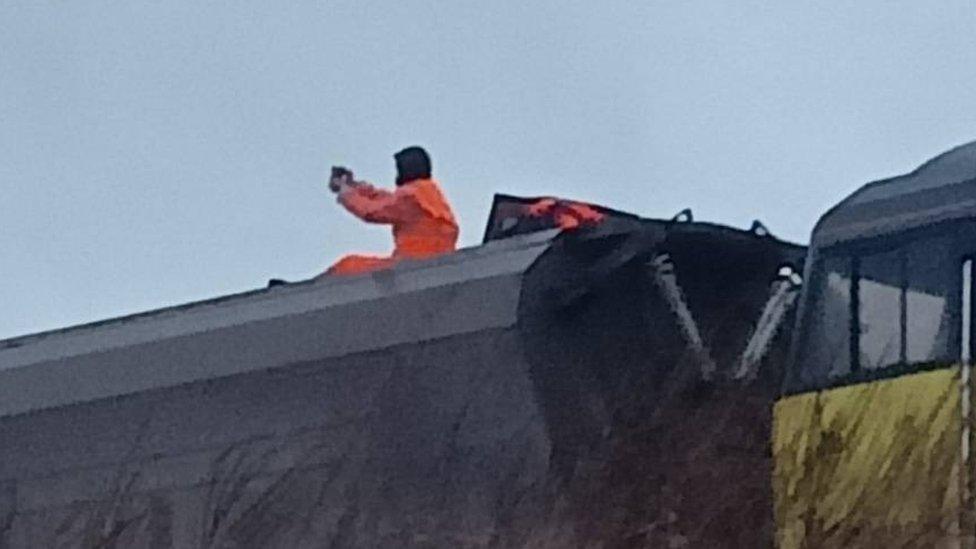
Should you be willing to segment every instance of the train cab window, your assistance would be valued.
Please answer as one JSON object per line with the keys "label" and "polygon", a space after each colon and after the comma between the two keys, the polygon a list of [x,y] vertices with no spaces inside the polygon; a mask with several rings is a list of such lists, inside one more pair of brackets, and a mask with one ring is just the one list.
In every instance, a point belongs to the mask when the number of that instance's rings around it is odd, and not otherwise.
{"label": "train cab window", "polygon": [[859,368],[865,370],[878,369],[897,364],[916,364],[945,361],[950,358],[949,346],[951,323],[948,302],[954,274],[950,242],[948,238],[928,238],[914,241],[895,251],[864,255],[858,258],[857,276],[858,316],[857,334],[859,353]]}
{"label": "train cab window", "polygon": [[898,250],[861,256],[858,260],[858,281],[857,285],[858,305],[857,310],[859,322],[857,326],[859,357],[859,367],[864,370],[878,369],[903,362],[905,351],[902,330],[902,305],[905,273],[903,252]]}
{"label": "train cab window", "polygon": [[951,244],[948,238],[918,240],[905,249],[907,275],[906,296],[906,359],[908,363],[944,362],[954,359],[950,351],[952,323],[949,307],[949,297],[954,286],[955,265]]}
{"label": "train cab window", "polygon": [[851,285],[852,275],[850,258],[842,256],[826,257],[820,262],[813,276],[813,285],[816,289],[815,297],[807,314],[805,324],[810,328],[805,334],[801,362],[801,375],[809,382],[819,383],[828,378],[836,378],[850,373],[850,337]]}
{"label": "train cab window", "polygon": [[808,308],[804,314],[796,384],[807,387],[824,387],[861,371],[865,374],[899,365],[909,366],[944,363],[954,360],[953,345],[954,316],[952,298],[958,285],[958,255],[951,235],[907,241],[897,248],[878,251],[840,250],[817,261],[811,274]]}

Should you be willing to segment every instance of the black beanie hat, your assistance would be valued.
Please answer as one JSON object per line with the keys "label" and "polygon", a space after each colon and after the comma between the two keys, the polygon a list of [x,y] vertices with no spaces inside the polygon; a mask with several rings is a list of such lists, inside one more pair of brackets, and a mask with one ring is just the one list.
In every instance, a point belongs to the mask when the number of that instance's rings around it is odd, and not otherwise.
{"label": "black beanie hat", "polygon": [[397,171],[396,185],[401,185],[419,179],[427,179],[431,177],[431,164],[430,157],[424,149],[417,146],[406,148],[394,155]]}

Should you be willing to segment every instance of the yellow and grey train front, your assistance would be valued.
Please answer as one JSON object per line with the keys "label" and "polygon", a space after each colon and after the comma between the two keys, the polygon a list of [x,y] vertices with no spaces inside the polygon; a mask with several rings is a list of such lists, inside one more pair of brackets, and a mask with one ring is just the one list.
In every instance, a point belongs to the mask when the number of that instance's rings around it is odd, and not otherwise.
{"label": "yellow and grey train front", "polygon": [[972,387],[974,264],[976,257],[976,145],[975,141],[934,158],[910,174],[866,185],[823,216],[812,236],[791,361],[784,384],[784,394],[775,405],[772,434],[777,547],[971,547],[976,530],[974,522],[974,484]]}

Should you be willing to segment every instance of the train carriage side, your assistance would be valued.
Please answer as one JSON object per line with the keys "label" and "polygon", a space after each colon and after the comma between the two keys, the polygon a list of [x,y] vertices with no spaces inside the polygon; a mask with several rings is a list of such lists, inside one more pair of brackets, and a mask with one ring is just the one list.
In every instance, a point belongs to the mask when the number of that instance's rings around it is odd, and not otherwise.
{"label": "train carriage side", "polygon": [[825,214],[813,232],[792,355],[782,398],[775,404],[773,433],[775,510],[778,547],[971,546],[976,526],[973,522],[971,373],[973,330],[973,262],[976,257],[976,141],[943,154],[904,176],[869,184]]}

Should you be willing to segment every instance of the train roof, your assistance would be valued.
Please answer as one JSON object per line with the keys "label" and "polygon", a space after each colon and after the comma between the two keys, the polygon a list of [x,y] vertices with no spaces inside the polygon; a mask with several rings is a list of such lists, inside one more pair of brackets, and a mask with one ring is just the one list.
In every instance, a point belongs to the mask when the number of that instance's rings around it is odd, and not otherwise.
{"label": "train roof", "polygon": [[948,221],[976,217],[976,140],[955,148],[930,160],[908,174],[869,183],[848,197],[822,216],[813,232],[810,244],[815,247],[827,247],[852,241],[898,233]]}

